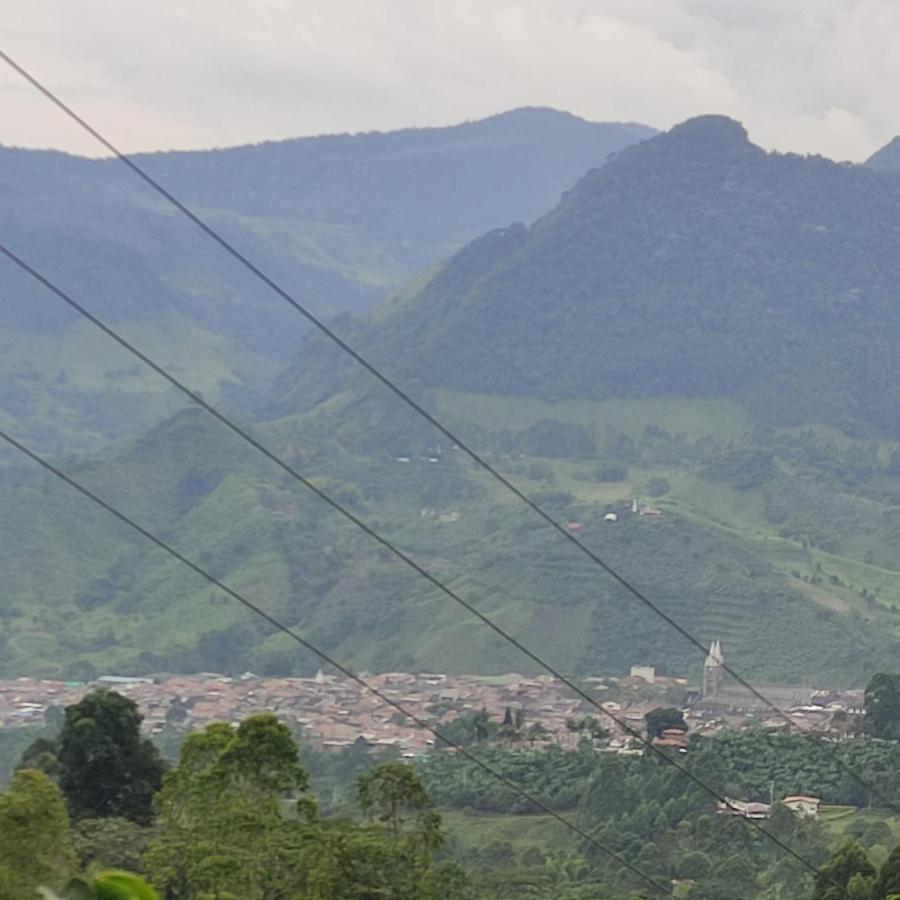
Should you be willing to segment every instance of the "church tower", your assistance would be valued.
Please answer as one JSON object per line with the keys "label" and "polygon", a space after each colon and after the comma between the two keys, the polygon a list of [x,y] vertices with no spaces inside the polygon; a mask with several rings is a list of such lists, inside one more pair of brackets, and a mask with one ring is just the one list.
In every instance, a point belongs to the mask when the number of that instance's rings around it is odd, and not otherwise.
{"label": "church tower", "polygon": [[716,640],[711,643],[707,657],[704,663],[702,689],[702,699],[714,699],[720,692],[722,680],[722,668],[724,661],[720,640]]}

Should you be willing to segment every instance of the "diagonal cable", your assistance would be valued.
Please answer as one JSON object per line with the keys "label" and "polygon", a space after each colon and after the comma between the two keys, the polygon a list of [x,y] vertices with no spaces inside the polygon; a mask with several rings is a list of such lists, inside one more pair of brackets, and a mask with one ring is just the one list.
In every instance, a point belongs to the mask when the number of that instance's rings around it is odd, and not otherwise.
{"label": "diagonal cable", "polygon": [[[217,231],[119,149],[27,70],[0,49],[0,58],[154,190],[163,197],[234,258],[299,313],[312,325],[353,359],[365,370],[454,444],[474,462],[496,480],[629,593],[705,655],[708,650],[702,642],[532,499],[374,365],[270,277]],[[802,733],[797,722],[728,664],[722,661],[721,668],[732,678],[792,729]],[[900,806],[883,795],[875,786],[864,779],[835,752],[834,757],[837,766],[888,808],[900,814]]]}
{"label": "diagonal cable", "polygon": [[674,897],[674,892],[566,818],[462,746],[451,739],[360,676],[274,617],[242,594],[229,586],[112,505],[5,432],[0,429],[0,438],[60,479],[216,587],[221,590],[327,664],[394,709],[493,777],[582,838],[646,881],[663,894]]}
{"label": "diagonal cable", "polygon": [[[736,811],[730,801],[688,769],[662,751],[639,732],[602,705],[583,689],[429,572],[424,567],[303,475],[142,352],[1,243],[0,252],[129,352],[139,359],[194,403],[200,406],[230,430],[256,449],[341,515],[368,535],[440,591],[480,620],[502,638],[608,718],[647,750],[677,769],[727,808]],[[818,872],[815,867],[756,821],[744,818],[745,822],[770,839],[813,872]],[[13,439],[0,432],[0,436],[12,443]],[[74,486],[78,486],[73,480],[67,479]]]}

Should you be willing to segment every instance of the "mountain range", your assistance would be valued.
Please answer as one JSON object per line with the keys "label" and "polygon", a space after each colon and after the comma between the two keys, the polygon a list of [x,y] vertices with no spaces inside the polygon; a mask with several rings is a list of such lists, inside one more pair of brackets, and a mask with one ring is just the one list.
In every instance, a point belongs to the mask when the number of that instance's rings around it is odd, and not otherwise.
{"label": "mountain range", "polygon": [[[523,109],[454,127],[298,139],[220,150],[137,155],[135,161],[179,196],[320,316],[368,310],[402,285],[486,229],[539,216],[586,169],[653,131],[645,126],[594,123],[551,109]],[[301,329],[284,305],[116,160],[89,160],[59,153],[0,148],[0,195],[4,207],[3,242],[81,302],[148,346],[208,396],[224,398],[248,410],[295,349]],[[3,371],[0,420],[17,425],[43,449],[101,449],[112,440],[136,434],[175,408],[129,359],[104,349],[92,332],[44,290],[4,262],[5,325],[0,342]]]}
{"label": "mountain range", "polygon": [[[333,327],[703,641],[721,639],[728,659],[752,677],[861,686],[875,670],[896,667],[900,614],[900,422],[897,385],[899,183],[892,172],[760,150],[734,120],[705,115],[588,164],[532,224],[482,220],[488,230],[422,275],[426,252],[398,250],[412,235],[413,192],[397,198],[383,242],[416,278],[334,319]],[[576,553],[315,333],[296,338],[290,311],[274,313],[268,301],[252,308],[259,357],[273,387],[217,390],[215,397],[309,477],[561,668],[576,673],[625,671],[636,662],[694,675],[699,654]],[[69,471],[326,649],[361,668],[498,672],[533,667],[196,409],[158,415],[139,435],[136,421],[98,442],[104,453],[65,461]],[[4,575],[0,648],[5,672],[86,675],[103,669],[310,672],[318,665],[210,589],[48,479],[18,474],[2,487],[0,561]],[[213,197],[192,154],[146,159],[167,184],[182,158],[185,196],[202,206]],[[156,309],[148,298],[119,314],[155,348]],[[466,240],[450,212],[441,238],[437,219],[421,221],[422,247]],[[235,190],[235,222],[254,216],[254,197],[278,186],[260,175],[263,187]],[[238,181],[240,151],[224,151],[208,171]],[[178,360],[188,374],[218,369],[200,352]],[[379,184],[404,168],[394,159],[375,169]],[[377,203],[360,201],[356,214],[378,222]],[[276,353],[263,337],[271,330],[285,341]],[[357,139],[388,148],[392,136],[367,137]],[[512,117],[525,123],[550,113],[529,111]],[[89,279],[99,257],[81,258]],[[28,326],[42,335],[50,328],[35,317]],[[237,365],[237,337],[224,354]],[[461,128],[496,127],[503,117]],[[191,319],[205,335],[212,320]],[[354,189],[368,198],[364,173]],[[334,208],[352,209],[349,193]],[[125,266],[120,289],[132,289]]]}

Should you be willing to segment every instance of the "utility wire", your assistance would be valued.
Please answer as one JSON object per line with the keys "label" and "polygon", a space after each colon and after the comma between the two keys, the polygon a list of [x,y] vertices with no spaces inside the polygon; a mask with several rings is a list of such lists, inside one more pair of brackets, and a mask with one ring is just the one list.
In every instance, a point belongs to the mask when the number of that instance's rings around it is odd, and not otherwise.
{"label": "utility wire", "polygon": [[646,881],[663,894],[674,897],[674,892],[562,815],[459,744],[425,721],[305,638],[181,553],[173,547],[4,431],[0,429],[0,438],[73,488],[190,569],[224,592],[308,651],[394,709],[493,777],[586,841]]}
{"label": "utility wire", "polygon": [[[158,374],[195,404],[199,405],[230,430],[256,449],[340,514],[424,578],[433,586],[457,603],[560,682],[566,685],[583,700],[608,718],[652,753],[684,774],[695,784],[731,810],[735,809],[731,802],[693,772],[662,751],[639,732],[602,705],[582,688],[498,625],[491,619],[429,572],[411,557],[308,479],[251,435],[151,359],[1,243],[0,252],[81,315]],[[755,820],[742,820],[767,837],[817,875],[818,869]],[[13,444],[13,439],[1,432],[0,436]],[[66,478],[69,483],[81,489],[73,480]],[[42,464],[53,471],[49,464],[41,459]],[[14,445],[26,452],[21,444]]]}
{"label": "utility wire", "polygon": [[[416,401],[405,391],[271,278],[225,238],[126,155],[27,70],[0,49],[0,58],[135,174],[182,213],[229,254],[298,312],[312,325],[353,359],[365,370],[454,444],[474,462],[496,480],[629,593],[705,655],[708,649],[702,642],[652,600],[494,467],[482,456]],[[728,664],[722,661],[720,666],[724,671],[792,729],[802,733],[797,722]],[[834,751],[833,755],[837,766],[888,808],[900,813],[900,806],[883,795],[876,787],[861,776]]]}

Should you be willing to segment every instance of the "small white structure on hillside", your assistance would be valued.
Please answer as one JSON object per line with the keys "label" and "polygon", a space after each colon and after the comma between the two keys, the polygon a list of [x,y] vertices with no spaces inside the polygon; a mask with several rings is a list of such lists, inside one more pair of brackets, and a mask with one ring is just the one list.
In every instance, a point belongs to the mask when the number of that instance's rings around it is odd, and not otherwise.
{"label": "small white structure on hillside", "polygon": [[788,795],[781,802],[799,816],[813,818],[818,815],[821,799],[805,795]]}
{"label": "small white structure on hillside", "polygon": [[649,684],[655,684],[655,667],[636,665],[631,667],[630,672],[630,677],[635,678],[640,678]]}

